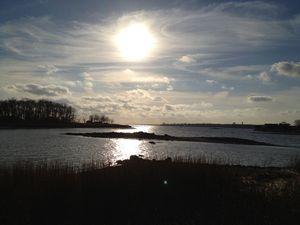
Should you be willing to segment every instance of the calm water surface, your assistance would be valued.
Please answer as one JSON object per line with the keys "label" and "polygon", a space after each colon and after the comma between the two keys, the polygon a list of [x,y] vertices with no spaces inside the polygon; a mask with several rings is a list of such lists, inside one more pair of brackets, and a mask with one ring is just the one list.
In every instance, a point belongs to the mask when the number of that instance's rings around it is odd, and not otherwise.
{"label": "calm water surface", "polygon": [[[269,134],[255,131],[251,129],[225,128],[187,127],[163,126],[150,126],[136,125],[134,129],[118,130],[120,129],[46,129],[28,130],[24,129],[16,130],[0,130],[0,163],[11,163],[22,160],[28,160],[36,162],[41,161],[56,161],[67,162],[77,164],[94,160],[103,160],[107,162],[114,162],[120,159],[125,159],[132,155],[136,155],[140,154],[150,158],[163,158],[168,156],[172,157],[177,156],[190,157],[205,156],[210,159],[221,159],[228,163],[247,165],[274,166],[286,166],[290,159],[296,155],[300,155],[300,136],[294,135]],[[138,131],[151,132],[158,134],[167,134],[177,136],[204,136],[233,137],[244,138],[276,144],[289,146],[291,147],[285,147],[253,146],[208,143],[165,141],[157,141],[154,145],[147,141],[120,139],[106,139],[63,135],[67,132],[111,132],[109,131],[124,132],[136,132]]]}

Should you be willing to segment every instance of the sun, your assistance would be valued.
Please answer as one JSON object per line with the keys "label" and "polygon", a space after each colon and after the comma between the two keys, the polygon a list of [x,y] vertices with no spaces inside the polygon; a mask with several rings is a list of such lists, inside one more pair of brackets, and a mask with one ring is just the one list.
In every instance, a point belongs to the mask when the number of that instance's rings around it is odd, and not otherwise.
{"label": "sun", "polygon": [[115,43],[120,52],[120,54],[125,60],[130,61],[141,61],[146,59],[150,54],[154,47],[155,43],[155,42],[154,38],[149,29],[145,24],[141,23],[136,23],[128,26],[120,30],[118,34],[115,37]]}

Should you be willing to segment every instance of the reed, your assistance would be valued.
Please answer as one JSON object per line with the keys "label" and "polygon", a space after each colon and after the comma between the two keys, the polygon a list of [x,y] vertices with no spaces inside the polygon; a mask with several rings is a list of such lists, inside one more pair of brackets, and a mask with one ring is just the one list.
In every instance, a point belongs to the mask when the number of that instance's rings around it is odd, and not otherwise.
{"label": "reed", "polygon": [[297,156],[292,157],[290,161],[290,167],[297,171],[298,172],[300,172],[300,155],[295,155]]}
{"label": "reed", "polygon": [[[181,158],[162,160],[146,160],[132,156],[130,160],[120,161],[118,166],[110,166],[100,161],[94,161],[84,164],[80,167],[70,164],[63,164],[59,162],[45,162],[41,163],[19,162],[13,165],[1,165],[0,170],[0,224],[6,225],[15,224],[59,224],[63,225],[90,224],[213,224],[298,224],[300,213],[299,174],[278,168],[267,168],[236,166],[228,165],[202,157],[198,158]],[[278,188],[276,183],[279,179],[284,180],[285,184]]]}

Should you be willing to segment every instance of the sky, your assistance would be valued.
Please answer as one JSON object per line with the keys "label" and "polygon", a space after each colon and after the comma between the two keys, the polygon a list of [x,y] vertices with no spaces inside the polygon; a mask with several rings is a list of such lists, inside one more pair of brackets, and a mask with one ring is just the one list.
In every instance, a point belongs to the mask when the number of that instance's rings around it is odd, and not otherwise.
{"label": "sky", "polygon": [[[258,1],[244,1],[172,0],[168,1],[154,0],[109,0],[71,0],[0,0],[0,99],[17,98],[46,99],[69,104],[76,108],[79,119],[85,119],[91,113],[105,114],[119,123],[248,123],[256,124],[286,122],[292,123],[300,117],[300,0]],[[135,31],[124,38],[124,33],[131,29]],[[142,54],[132,57],[135,52]],[[135,25],[143,28],[133,29]]]}

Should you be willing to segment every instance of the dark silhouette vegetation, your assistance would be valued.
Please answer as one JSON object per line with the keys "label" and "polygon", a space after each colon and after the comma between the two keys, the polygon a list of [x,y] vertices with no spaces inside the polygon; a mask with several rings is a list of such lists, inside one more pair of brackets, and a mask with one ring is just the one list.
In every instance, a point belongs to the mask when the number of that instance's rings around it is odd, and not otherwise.
{"label": "dark silhouette vegetation", "polygon": [[219,143],[226,144],[231,144],[254,145],[275,146],[279,146],[263,142],[260,142],[252,140],[239,138],[229,137],[181,137],[166,135],[168,134],[162,135],[158,135],[153,133],[139,132],[130,133],[120,132],[102,132],[104,133],[97,132],[93,132],[91,133],[65,133],[68,135],[73,135],[89,137],[102,138],[123,138],[128,139],[151,140],[155,140],[174,141],[197,142]]}
{"label": "dark silhouette vegetation", "polygon": [[102,115],[101,116],[97,114],[93,114],[89,116],[89,120],[85,122],[88,123],[106,123],[111,124],[113,123],[113,119],[109,118],[108,116]]}
{"label": "dark silhouette vegetation", "polygon": [[300,127],[298,124],[297,119],[295,122],[295,126],[290,125],[289,123],[283,122],[282,122],[278,124],[263,124],[265,125],[256,126],[255,129],[256,131],[260,131],[272,133],[289,134],[289,135],[292,134],[299,135],[300,133]]}
{"label": "dark silhouette vegetation", "polygon": [[91,115],[92,121],[87,121],[87,123],[81,123],[76,121],[76,111],[73,107],[66,104],[54,102],[46,100],[35,100],[25,99],[21,100],[12,99],[8,100],[4,100],[0,101],[0,128],[131,128],[131,126],[126,125],[114,124],[112,119],[104,115],[100,116],[95,114]]}
{"label": "dark silhouette vegetation", "polygon": [[232,128],[249,129],[253,129],[257,131],[267,132],[272,133],[278,133],[283,134],[296,135],[300,134],[300,120],[295,120],[294,123],[294,127],[290,124],[285,122],[277,123],[267,123],[263,125],[246,124],[242,123],[238,124],[238,123],[227,124],[207,123],[191,123],[193,124],[187,123],[164,123],[160,125],[162,126],[170,126],[191,127],[199,127],[220,128]]}
{"label": "dark silhouette vegetation", "polygon": [[202,127],[219,128],[240,128],[251,129],[255,128],[256,125],[250,124],[244,124],[242,123],[240,124],[237,123],[227,124],[209,123],[162,123],[161,126],[173,126],[190,127]]}
{"label": "dark silhouette vegetation", "polygon": [[291,159],[290,164],[290,165],[292,168],[300,173],[300,155],[297,155]]}
{"label": "dark silhouette vegetation", "polygon": [[24,100],[19,100],[12,99],[0,101],[0,121],[3,122],[10,121],[8,122],[30,121],[34,122],[38,121],[65,122],[74,122],[75,118],[75,109],[72,107],[65,104],[57,103],[51,101],[43,100],[38,100],[38,101],[26,99]]}
{"label": "dark silhouette vegetation", "polygon": [[118,161],[118,166],[106,167],[104,163],[98,162],[92,162],[84,165],[80,168],[56,163],[43,163],[39,164],[27,163],[18,163],[14,165],[0,167],[0,225],[29,225],[51,225],[55,224],[66,225],[89,225],[100,224],[113,225],[122,224],[141,225],[164,225],[177,224],[188,225],[192,224],[227,225],[235,224],[240,225],[298,225],[300,220],[300,177],[298,172],[292,168],[267,168],[219,165],[207,161],[205,158],[193,159],[189,158],[185,159],[145,160],[133,155],[129,160]]}

